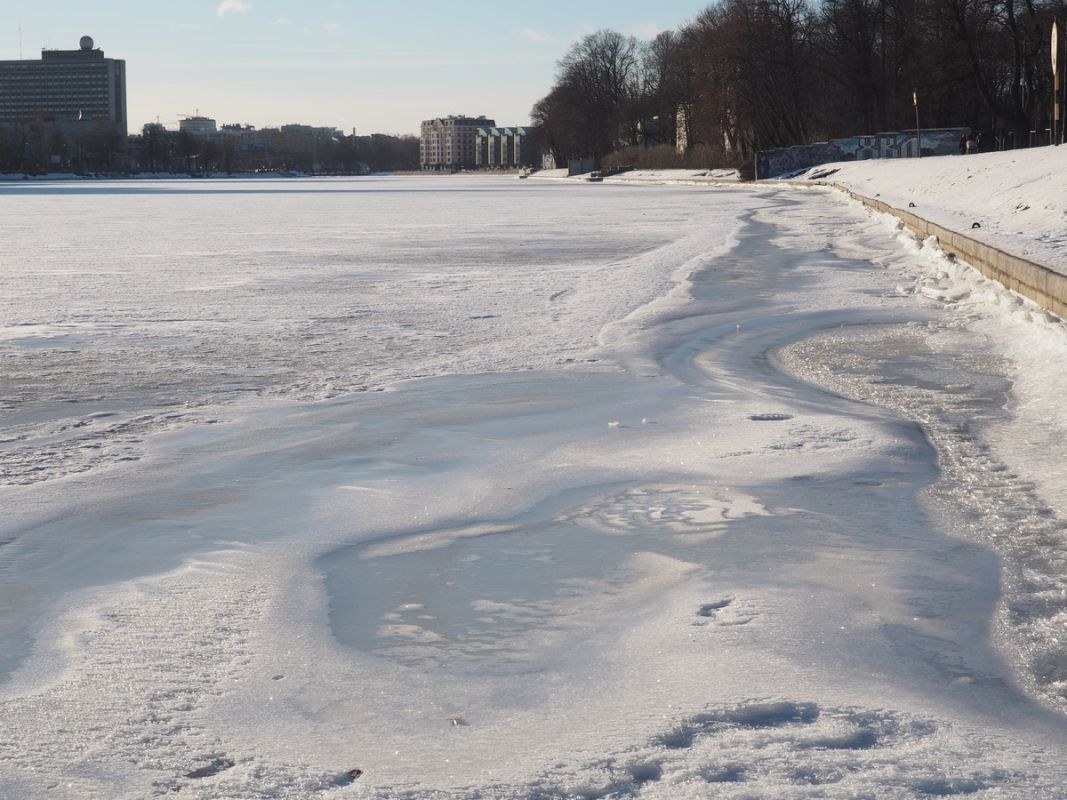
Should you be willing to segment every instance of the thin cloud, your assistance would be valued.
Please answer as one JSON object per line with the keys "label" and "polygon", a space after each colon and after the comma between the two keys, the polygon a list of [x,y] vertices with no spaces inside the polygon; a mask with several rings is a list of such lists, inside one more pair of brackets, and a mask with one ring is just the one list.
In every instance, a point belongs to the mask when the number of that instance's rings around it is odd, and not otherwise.
{"label": "thin cloud", "polygon": [[548,34],[538,31],[532,28],[524,28],[521,32],[522,36],[529,41],[538,44],[550,43],[553,37]]}
{"label": "thin cloud", "polygon": [[651,40],[667,29],[662,25],[653,21],[649,21],[633,26],[627,33],[638,38]]}
{"label": "thin cloud", "polygon": [[[400,55],[389,57],[358,59],[303,59],[262,61],[243,59],[238,61],[222,60],[198,61],[196,66],[206,68],[244,70],[283,66],[290,69],[385,69],[408,70],[447,66],[454,67],[489,67],[503,65],[543,65],[544,60],[542,56],[519,52],[504,56],[496,56],[491,59],[457,55],[435,55],[432,59]],[[188,64],[186,60],[161,59],[154,63],[179,65]],[[306,26],[302,31],[308,34],[315,34],[317,30]]]}
{"label": "thin cloud", "polygon": [[293,21],[289,17],[285,16],[280,16],[271,21],[270,25],[274,27],[287,27],[292,25]]}
{"label": "thin cloud", "polygon": [[341,30],[341,25],[336,21],[329,21],[322,26],[323,31],[329,34],[338,34]]}
{"label": "thin cloud", "polygon": [[220,19],[225,17],[228,13],[245,14],[251,11],[254,7],[252,3],[247,0],[222,0],[217,9],[217,15]]}

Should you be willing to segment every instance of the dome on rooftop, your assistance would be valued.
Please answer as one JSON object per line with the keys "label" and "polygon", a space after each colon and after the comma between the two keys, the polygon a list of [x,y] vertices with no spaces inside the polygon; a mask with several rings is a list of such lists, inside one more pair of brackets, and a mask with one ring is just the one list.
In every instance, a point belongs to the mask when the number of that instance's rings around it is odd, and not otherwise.
{"label": "dome on rooftop", "polygon": [[92,50],[94,47],[94,41],[91,36],[85,35],[80,40],[80,46],[81,50]]}

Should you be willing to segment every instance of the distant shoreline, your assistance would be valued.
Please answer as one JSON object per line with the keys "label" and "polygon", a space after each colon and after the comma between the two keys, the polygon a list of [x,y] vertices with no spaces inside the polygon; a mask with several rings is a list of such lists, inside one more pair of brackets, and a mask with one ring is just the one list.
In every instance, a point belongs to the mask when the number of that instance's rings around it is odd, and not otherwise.
{"label": "distant shoreline", "polygon": [[255,173],[221,173],[201,174],[179,173],[141,173],[137,174],[117,173],[84,174],[70,173],[49,173],[39,174],[17,173],[0,173],[0,182],[45,181],[102,181],[135,180],[245,180],[296,179],[338,177],[378,177],[397,173],[373,173],[363,176],[352,174],[340,174],[318,175],[286,171]]}
{"label": "distant shoreline", "polygon": [[264,172],[195,174],[185,173],[96,174],[58,173],[31,174],[25,173],[0,173],[0,183],[17,183],[25,181],[113,181],[136,180],[265,180],[288,179],[356,178],[407,177],[450,177],[454,175],[486,177],[514,177],[519,174],[519,170],[509,171],[474,171],[454,173],[426,171],[399,171],[373,172],[365,175],[351,174],[314,174],[290,171]]}

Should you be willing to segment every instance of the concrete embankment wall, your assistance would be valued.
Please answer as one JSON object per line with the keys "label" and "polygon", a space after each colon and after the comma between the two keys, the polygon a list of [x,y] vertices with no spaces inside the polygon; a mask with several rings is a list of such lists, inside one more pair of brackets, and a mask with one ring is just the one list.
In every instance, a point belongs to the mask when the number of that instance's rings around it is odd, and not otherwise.
{"label": "concrete embankment wall", "polygon": [[1067,277],[1037,263],[1016,256],[924,219],[909,211],[895,208],[880,200],[860,195],[839,184],[822,183],[843,192],[872,209],[898,217],[912,232],[922,238],[935,237],[944,251],[970,264],[985,276],[1026,297],[1062,319],[1067,320]]}

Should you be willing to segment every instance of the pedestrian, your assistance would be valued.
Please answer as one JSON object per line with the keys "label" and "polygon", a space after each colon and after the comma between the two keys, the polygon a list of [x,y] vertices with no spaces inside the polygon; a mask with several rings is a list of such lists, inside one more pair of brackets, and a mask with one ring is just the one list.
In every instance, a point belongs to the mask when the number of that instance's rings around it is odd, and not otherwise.
{"label": "pedestrian", "polygon": [[973,138],[967,134],[965,142],[965,150],[966,154],[972,154],[975,150],[975,142]]}
{"label": "pedestrian", "polygon": [[960,154],[966,154],[966,146],[967,136],[965,132],[961,137],[959,143],[959,148]]}

